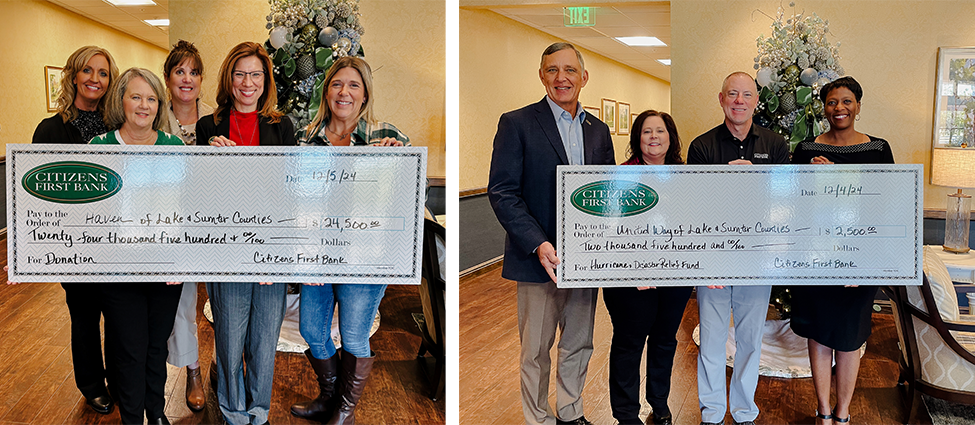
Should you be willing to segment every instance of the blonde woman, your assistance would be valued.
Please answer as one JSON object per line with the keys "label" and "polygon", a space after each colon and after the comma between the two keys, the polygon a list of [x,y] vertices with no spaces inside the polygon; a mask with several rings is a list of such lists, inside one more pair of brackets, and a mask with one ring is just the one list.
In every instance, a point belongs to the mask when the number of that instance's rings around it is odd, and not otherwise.
{"label": "blonde woman", "polygon": [[[60,94],[57,100],[57,114],[40,122],[33,135],[32,143],[86,144],[91,138],[108,130],[103,118],[105,95],[118,74],[118,69],[112,56],[107,50],[96,46],[84,46],[70,55],[63,69],[60,84]],[[113,410],[114,402],[106,388],[106,374],[103,362],[100,323],[102,314],[97,283],[62,283],[71,319],[71,346],[75,382],[90,407],[98,413],[107,414]]]}
{"label": "blonde woman", "polygon": [[[154,282],[138,283],[101,283],[101,296],[105,318],[106,340],[113,341],[112,350],[107,356],[107,366],[114,380],[113,389],[118,400],[120,417],[123,424],[138,424],[169,425],[165,412],[165,399],[167,340],[171,334],[182,287],[178,282]],[[162,119],[159,112],[166,108],[165,91],[161,82],[152,72],[141,68],[130,68],[121,74],[106,99],[106,124],[115,130],[93,138],[90,144],[161,145],[184,145],[180,139],[160,130]]]}
{"label": "blonde woman", "polygon": [[[291,412],[296,416],[336,424],[354,424],[355,408],[361,396],[372,367],[374,357],[369,344],[370,329],[386,288],[380,281],[373,284],[310,283],[302,287],[300,306],[300,331],[310,348],[305,353],[315,372],[319,385],[319,395],[312,400],[292,405]],[[297,134],[301,146],[402,146],[408,144],[410,139],[389,123],[375,121],[372,112],[373,98],[371,69],[365,61],[356,57],[343,57],[335,62],[326,74],[320,110],[314,120]],[[338,353],[331,339],[331,323],[336,303],[339,305],[339,325],[342,342],[342,354]]]}

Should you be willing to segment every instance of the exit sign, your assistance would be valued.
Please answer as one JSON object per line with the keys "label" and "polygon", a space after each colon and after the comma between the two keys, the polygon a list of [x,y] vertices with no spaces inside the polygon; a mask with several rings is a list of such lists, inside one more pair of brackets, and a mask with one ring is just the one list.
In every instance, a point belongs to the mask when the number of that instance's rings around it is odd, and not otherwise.
{"label": "exit sign", "polygon": [[594,26],[594,8],[590,7],[563,7],[564,26],[569,27],[573,27]]}

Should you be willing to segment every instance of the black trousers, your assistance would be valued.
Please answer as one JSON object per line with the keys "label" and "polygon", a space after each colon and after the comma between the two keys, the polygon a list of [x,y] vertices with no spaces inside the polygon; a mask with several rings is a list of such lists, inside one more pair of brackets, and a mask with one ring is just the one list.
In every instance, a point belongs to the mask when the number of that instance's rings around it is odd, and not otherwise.
{"label": "black trousers", "polygon": [[610,400],[613,416],[622,424],[640,424],[639,416],[640,406],[639,391],[641,358],[645,347],[647,360],[646,399],[656,415],[664,416],[670,414],[667,400],[670,390],[670,381],[677,344],[676,333],[680,325],[685,307],[692,291],[692,287],[660,287],[656,289],[638,290],[634,288],[603,288],[604,300],[613,325],[613,333],[609,365],[609,386]]}
{"label": "black trousers", "polygon": [[167,341],[172,331],[182,289],[181,285],[167,285],[163,283],[106,283],[101,286],[106,324],[106,340],[113,340],[111,355],[107,360],[109,379],[114,382],[113,391],[118,404],[122,424],[143,424],[145,418],[154,419],[164,416],[164,391],[167,375],[166,361],[168,354]]}
{"label": "black trousers", "polygon": [[[102,307],[100,299],[100,283],[62,283],[61,285],[65,292],[65,300],[69,310],[71,330],[71,345],[73,365],[76,385],[86,399],[90,399],[106,395],[106,373],[102,353],[101,325]],[[110,343],[106,340],[106,353]]]}

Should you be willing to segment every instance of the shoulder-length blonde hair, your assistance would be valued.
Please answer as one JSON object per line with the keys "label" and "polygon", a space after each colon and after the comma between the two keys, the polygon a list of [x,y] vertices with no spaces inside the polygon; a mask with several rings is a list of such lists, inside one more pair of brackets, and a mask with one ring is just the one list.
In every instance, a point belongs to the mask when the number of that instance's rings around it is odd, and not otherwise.
{"label": "shoulder-length blonde hair", "polygon": [[263,92],[258,101],[257,107],[259,114],[272,123],[278,123],[283,114],[277,110],[277,101],[276,88],[273,76],[273,65],[267,51],[259,44],[252,42],[242,42],[232,49],[222,64],[219,73],[219,84],[216,98],[217,106],[213,115],[215,124],[219,123],[221,115],[232,108],[234,103],[233,92],[233,73],[235,65],[240,59],[251,56],[256,56],[262,63],[264,74],[264,83]]}
{"label": "shoulder-length blonde hair", "polygon": [[126,119],[124,109],[123,99],[128,86],[135,78],[141,78],[149,84],[157,97],[158,105],[157,112],[152,124],[152,130],[159,130],[168,109],[168,104],[166,100],[166,89],[157,76],[147,69],[133,67],[123,72],[119,77],[117,82],[113,84],[105,102],[105,123],[110,130],[120,129]]}
{"label": "shoulder-length blonde hair", "polygon": [[[60,85],[60,93],[57,100],[57,112],[62,118],[64,122],[72,121],[78,117],[78,109],[74,104],[77,91],[74,81],[76,74],[83,70],[91,58],[97,55],[101,55],[105,57],[109,65],[110,78],[109,83],[105,88],[107,93],[118,76],[119,71],[112,55],[106,49],[96,46],[83,46],[69,56],[62,71]],[[98,109],[104,116],[105,95],[99,101]]]}
{"label": "shoulder-length blonde hair", "polygon": [[307,131],[310,135],[315,134],[318,127],[324,123],[327,125],[331,118],[331,112],[327,105],[325,98],[332,80],[341,69],[348,68],[353,68],[359,73],[364,85],[364,95],[363,102],[356,120],[364,119],[369,123],[375,123],[372,105],[373,80],[371,68],[366,61],[358,57],[346,56],[335,61],[326,74],[322,88],[320,106],[317,114],[307,127]]}

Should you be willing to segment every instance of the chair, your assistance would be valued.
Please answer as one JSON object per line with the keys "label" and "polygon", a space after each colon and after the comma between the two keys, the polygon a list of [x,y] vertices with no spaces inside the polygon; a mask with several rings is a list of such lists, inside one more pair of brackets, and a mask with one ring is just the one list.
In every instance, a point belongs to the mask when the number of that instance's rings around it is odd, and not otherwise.
{"label": "chair", "polygon": [[[445,280],[441,268],[441,254],[444,250],[445,228],[431,219],[425,219],[424,230],[422,260],[422,278],[420,288],[420,294],[423,313],[413,315],[422,336],[422,341],[417,356],[426,374],[432,373],[432,382],[435,386],[431,397],[434,401],[443,396],[445,389],[445,356],[444,337],[445,307]],[[432,371],[427,371],[427,361],[425,356],[428,352],[434,359],[434,366]]]}
{"label": "chair", "polygon": [[902,354],[899,385],[908,384],[908,401],[911,405],[906,423],[915,423],[915,415],[920,402],[920,393],[957,403],[975,404],[975,316],[960,313],[956,294],[946,266],[931,248],[925,248],[923,266],[924,274],[922,286],[896,287],[890,289]]}

